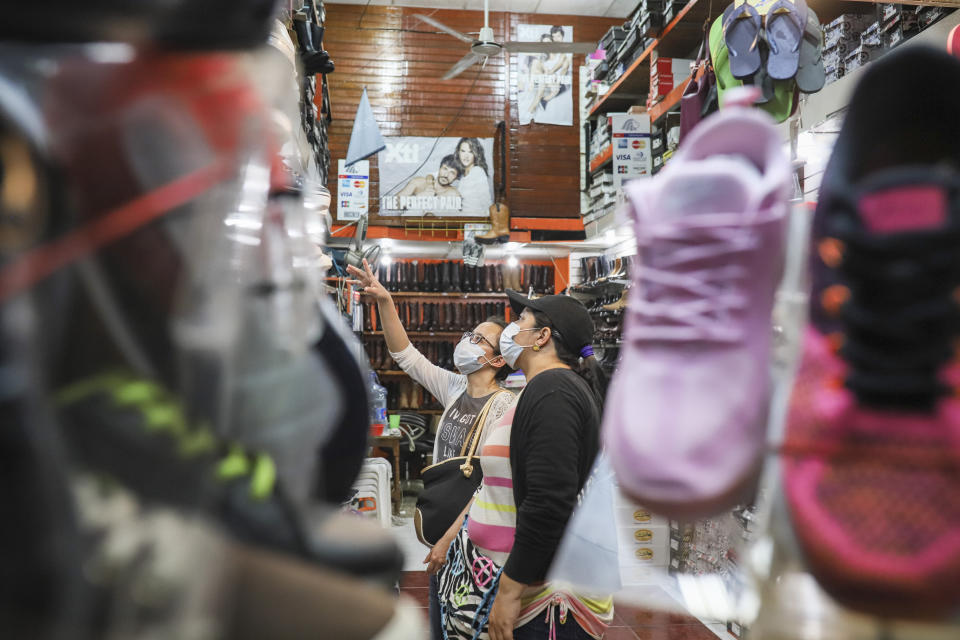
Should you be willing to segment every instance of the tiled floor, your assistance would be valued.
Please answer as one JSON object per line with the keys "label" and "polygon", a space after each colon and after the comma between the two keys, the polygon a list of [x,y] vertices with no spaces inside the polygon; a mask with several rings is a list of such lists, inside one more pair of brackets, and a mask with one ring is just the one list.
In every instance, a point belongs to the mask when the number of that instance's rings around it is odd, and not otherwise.
{"label": "tiled floor", "polygon": [[[615,607],[615,615],[613,623],[604,637],[607,640],[714,640],[719,636],[733,640],[732,636],[721,633],[722,627],[713,624],[709,627],[693,617],[679,612],[674,601],[672,611],[645,609],[632,604],[619,603]],[[422,571],[405,571],[400,582],[401,592],[412,600],[425,616],[427,615],[429,590],[428,576]],[[669,596],[662,592],[658,597],[651,590],[651,595],[656,601],[666,603]]]}

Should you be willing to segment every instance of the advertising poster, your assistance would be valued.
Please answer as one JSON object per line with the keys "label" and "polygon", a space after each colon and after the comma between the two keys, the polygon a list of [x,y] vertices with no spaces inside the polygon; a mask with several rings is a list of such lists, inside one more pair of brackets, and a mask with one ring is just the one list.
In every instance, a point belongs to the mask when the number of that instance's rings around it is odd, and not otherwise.
{"label": "advertising poster", "polygon": [[613,148],[614,184],[619,202],[623,200],[623,184],[631,180],[652,175],[652,164],[650,120],[648,115],[615,113],[608,115],[611,129]]}
{"label": "advertising poster", "polygon": [[339,159],[338,164],[338,191],[337,198],[338,202],[337,213],[338,220],[348,221],[355,220],[368,213],[369,203],[369,161],[363,160],[346,167],[344,159]]}
{"label": "advertising poster", "polygon": [[380,216],[489,217],[489,208],[493,203],[493,138],[387,137],[385,149],[378,154],[380,178]]}
{"label": "advertising poster", "polygon": [[[573,126],[573,54],[529,54],[517,53],[519,121],[521,125],[535,123]],[[517,42],[573,42],[573,27],[556,25],[517,25]]]}

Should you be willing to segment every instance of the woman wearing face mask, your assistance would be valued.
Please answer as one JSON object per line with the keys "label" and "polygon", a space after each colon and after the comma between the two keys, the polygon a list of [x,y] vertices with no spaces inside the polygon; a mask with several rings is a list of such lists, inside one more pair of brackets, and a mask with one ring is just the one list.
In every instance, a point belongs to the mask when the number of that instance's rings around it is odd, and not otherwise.
{"label": "woman wearing face mask", "polygon": [[449,637],[472,638],[471,626],[486,627],[489,639],[601,639],[614,614],[611,595],[588,595],[545,583],[547,573],[599,449],[600,416],[605,380],[592,354],[593,323],[586,309],[572,297],[552,295],[532,300],[508,289],[512,309],[519,318],[501,333],[500,350],[509,365],[523,370],[528,381],[515,406],[495,425],[480,453],[484,480],[469,509],[467,525],[459,531],[450,553],[464,559],[465,567],[479,567],[495,579],[467,582],[446,566],[440,578],[440,602],[451,602],[451,594],[469,590],[468,596],[457,595],[462,605],[443,615]]}
{"label": "woman wearing face mask", "polygon": [[[364,259],[364,271],[349,265],[348,270],[356,279],[348,282],[362,288],[363,292],[377,301],[385,339],[390,354],[404,372],[434,395],[444,406],[436,436],[433,459],[435,464],[459,455],[468,433],[486,404],[491,403],[482,431],[478,452],[486,440],[493,426],[516,403],[516,395],[501,388],[500,383],[510,371],[499,351],[500,336],[505,323],[501,320],[489,319],[463,335],[454,352],[454,361],[460,373],[451,372],[432,363],[410,343],[390,294],[382,285]],[[433,638],[439,638],[439,610],[436,606],[436,574],[445,561],[448,547],[458,531],[459,523],[451,523],[451,530],[433,547],[424,560],[431,578],[431,624]]]}

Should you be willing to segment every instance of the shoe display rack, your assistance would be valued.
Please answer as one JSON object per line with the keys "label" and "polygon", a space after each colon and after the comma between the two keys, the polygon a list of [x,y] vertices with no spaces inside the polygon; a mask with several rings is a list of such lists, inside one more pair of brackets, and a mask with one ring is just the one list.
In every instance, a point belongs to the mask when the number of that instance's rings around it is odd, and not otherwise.
{"label": "shoe display rack", "polygon": [[[462,334],[491,317],[498,316],[509,322],[511,318],[505,290],[511,289],[534,295],[555,293],[555,269],[551,264],[523,263],[511,268],[504,263],[490,263],[474,267],[457,260],[395,260],[388,264],[382,264],[377,270],[378,279],[391,293],[402,323],[412,344],[431,362],[454,372],[453,351]],[[372,368],[388,391],[388,410],[408,410],[426,414],[438,414],[443,411],[437,399],[401,371],[390,355],[384,340],[377,303],[363,301],[362,340]]]}
{"label": "shoe display rack", "polygon": [[630,284],[630,272],[632,256],[610,258],[604,255],[598,255],[579,258],[579,282],[570,286],[568,292],[586,305],[594,322],[594,333],[593,346],[597,357],[605,371],[612,374],[616,367],[620,349],[624,315]]}

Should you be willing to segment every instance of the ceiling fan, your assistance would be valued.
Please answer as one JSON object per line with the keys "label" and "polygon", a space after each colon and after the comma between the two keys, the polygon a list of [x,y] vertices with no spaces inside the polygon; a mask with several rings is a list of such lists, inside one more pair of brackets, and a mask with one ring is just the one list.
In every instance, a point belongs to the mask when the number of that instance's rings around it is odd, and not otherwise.
{"label": "ceiling fan", "polygon": [[447,80],[457,76],[475,63],[485,63],[488,57],[497,55],[503,51],[529,53],[590,53],[597,49],[597,43],[575,42],[511,42],[499,43],[495,41],[493,31],[489,25],[489,0],[484,0],[484,26],[480,31],[477,40],[425,15],[415,13],[414,17],[470,45],[470,52],[450,69],[441,79]]}

